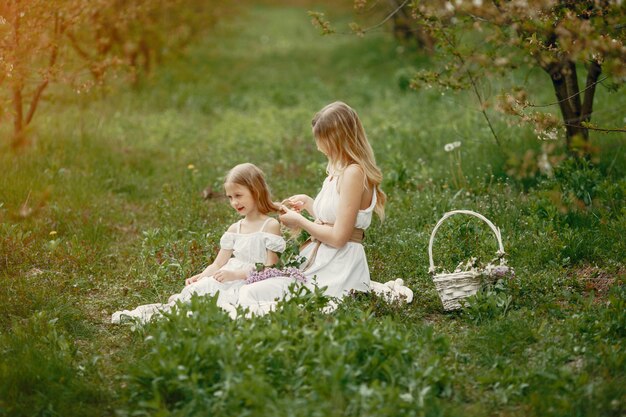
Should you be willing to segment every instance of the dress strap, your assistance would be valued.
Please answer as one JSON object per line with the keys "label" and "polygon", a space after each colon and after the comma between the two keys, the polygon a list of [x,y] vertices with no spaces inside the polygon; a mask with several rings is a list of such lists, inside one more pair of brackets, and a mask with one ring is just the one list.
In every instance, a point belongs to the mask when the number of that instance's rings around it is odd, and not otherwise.
{"label": "dress strap", "polygon": [[373,188],[372,198],[371,201],[370,206],[366,209],[364,210],[369,210],[373,209],[376,205],[377,201],[377,194],[378,186],[374,187]]}
{"label": "dress strap", "polygon": [[241,224],[243,220],[242,218],[237,224],[237,233],[240,234],[241,232]]}
{"label": "dress strap", "polygon": [[260,230],[258,231],[263,232],[266,226],[269,222],[271,220],[271,216],[270,218],[269,216],[263,224]]}

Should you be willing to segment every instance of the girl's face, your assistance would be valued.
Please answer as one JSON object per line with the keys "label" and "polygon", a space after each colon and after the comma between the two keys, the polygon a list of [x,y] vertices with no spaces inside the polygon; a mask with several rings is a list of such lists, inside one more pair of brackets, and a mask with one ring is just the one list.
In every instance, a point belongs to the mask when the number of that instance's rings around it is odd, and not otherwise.
{"label": "girl's face", "polygon": [[227,182],[224,186],[226,194],[230,204],[242,217],[258,211],[257,203],[254,198],[250,190],[245,186],[238,184]]}

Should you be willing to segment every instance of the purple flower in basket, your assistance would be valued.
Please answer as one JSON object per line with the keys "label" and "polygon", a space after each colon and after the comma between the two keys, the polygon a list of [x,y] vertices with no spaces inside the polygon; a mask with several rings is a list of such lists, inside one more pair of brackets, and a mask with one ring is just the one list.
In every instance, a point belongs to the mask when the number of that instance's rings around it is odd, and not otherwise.
{"label": "purple flower in basket", "polygon": [[510,267],[506,265],[499,265],[488,269],[488,274],[493,277],[496,278],[508,278],[512,279],[515,278],[515,274],[514,270]]}
{"label": "purple flower in basket", "polygon": [[293,267],[287,267],[283,269],[271,268],[266,268],[262,270],[258,271],[254,271],[250,273],[245,281],[246,284],[249,284],[265,280],[266,279],[276,277],[289,277],[294,279],[300,282],[306,282],[306,278],[300,269]]}

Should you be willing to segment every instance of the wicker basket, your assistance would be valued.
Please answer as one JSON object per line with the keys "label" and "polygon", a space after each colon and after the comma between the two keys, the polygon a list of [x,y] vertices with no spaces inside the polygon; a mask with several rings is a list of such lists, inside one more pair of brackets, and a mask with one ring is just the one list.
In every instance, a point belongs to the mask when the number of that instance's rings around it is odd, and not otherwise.
{"label": "wicker basket", "polygon": [[[484,221],[491,229],[497,238],[498,248],[495,261],[499,260],[500,265],[506,265],[504,258],[504,252],[500,230],[490,221],[479,213],[467,210],[456,210],[445,213],[435,226],[433,230],[430,238],[428,250],[430,266],[429,271],[433,278],[438,293],[443,304],[444,310],[449,311],[461,308],[460,300],[476,293],[480,287],[485,277],[490,277],[486,268],[469,268],[465,271],[456,271],[452,273],[443,272],[435,275],[435,266],[432,253],[434,239],[437,231],[444,221],[450,217],[457,214],[464,214],[476,217]],[[492,267],[491,262],[488,267]]]}

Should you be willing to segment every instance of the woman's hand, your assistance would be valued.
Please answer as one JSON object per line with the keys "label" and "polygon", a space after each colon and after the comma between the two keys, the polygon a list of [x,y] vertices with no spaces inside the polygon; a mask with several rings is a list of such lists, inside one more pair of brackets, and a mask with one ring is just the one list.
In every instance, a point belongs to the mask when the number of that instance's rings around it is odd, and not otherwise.
{"label": "woman's hand", "polygon": [[240,280],[244,278],[246,276],[242,276],[241,271],[236,271],[218,270],[213,276],[213,278],[217,281],[222,283],[231,281]]}
{"label": "woman's hand", "polygon": [[281,208],[281,213],[279,216],[279,220],[282,224],[291,229],[295,229],[301,227],[302,221],[306,219],[300,214],[294,210],[292,210],[283,205]]}
{"label": "woman's hand", "polygon": [[286,209],[283,215],[279,216],[281,221],[288,226],[295,225],[307,231],[312,237],[321,242],[335,248],[340,248],[346,245],[349,241],[351,236],[354,232],[357,217],[365,192],[371,198],[372,190],[366,190],[364,185],[365,181],[365,175],[363,170],[356,165],[350,165],[344,171],[341,178],[341,189],[337,206],[337,215],[333,225],[331,225],[320,222],[310,222],[297,212]]}
{"label": "woman's hand", "polygon": [[311,212],[312,210],[313,199],[305,194],[300,194],[289,197],[282,202],[283,205],[298,213],[304,210]]}

